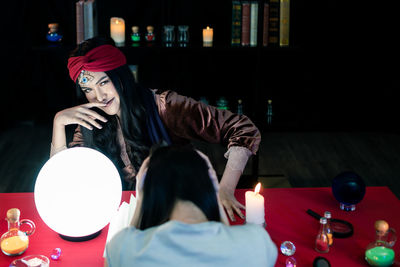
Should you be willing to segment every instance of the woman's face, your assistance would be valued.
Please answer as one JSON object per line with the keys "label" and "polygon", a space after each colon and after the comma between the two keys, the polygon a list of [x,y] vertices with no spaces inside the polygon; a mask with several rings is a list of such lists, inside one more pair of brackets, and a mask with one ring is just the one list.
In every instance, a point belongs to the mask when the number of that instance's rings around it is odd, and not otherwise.
{"label": "woman's face", "polygon": [[87,99],[91,103],[105,103],[107,106],[100,107],[103,111],[109,115],[118,115],[120,118],[120,98],[115,87],[110,79],[105,72],[98,72],[84,71],[78,78],[78,82],[81,88]]}

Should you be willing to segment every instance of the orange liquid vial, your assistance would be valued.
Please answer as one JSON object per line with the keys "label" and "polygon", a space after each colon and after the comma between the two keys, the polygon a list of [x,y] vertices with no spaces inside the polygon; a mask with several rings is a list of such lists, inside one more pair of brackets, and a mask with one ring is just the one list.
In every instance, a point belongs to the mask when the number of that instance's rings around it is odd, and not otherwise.
{"label": "orange liquid vial", "polygon": [[[20,221],[19,219],[20,213],[19,209],[15,209],[8,210],[6,219],[8,222],[8,231],[1,236],[0,243],[0,247],[2,251],[5,255],[12,256],[20,255],[25,252],[29,245],[29,236],[33,233],[35,229],[35,225],[32,221],[25,219]],[[26,232],[20,230],[20,224],[26,224],[30,226],[30,230]]]}
{"label": "orange liquid vial", "polygon": [[12,236],[4,239],[1,242],[1,250],[7,255],[11,255],[9,256],[15,255],[19,255],[23,253],[28,247],[29,243],[29,239],[28,238],[25,234],[21,232],[21,235]]}

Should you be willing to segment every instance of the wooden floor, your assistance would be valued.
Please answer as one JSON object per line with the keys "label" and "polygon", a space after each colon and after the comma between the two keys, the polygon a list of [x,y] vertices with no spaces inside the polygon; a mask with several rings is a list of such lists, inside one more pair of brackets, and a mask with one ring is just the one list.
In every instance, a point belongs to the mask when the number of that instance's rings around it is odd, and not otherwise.
{"label": "wooden floor", "polygon": [[[388,186],[400,199],[400,137],[399,133],[350,132],[272,132],[263,134],[261,146],[258,155],[258,172],[259,180],[263,181],[265,187],[309,187],[330,186],[333,178],[342,171],[354,171],[360,175],[368,186]],[[19,123],[0,132],[0,192],[33,192],[36,177],[42,165],[48,160],[51,136],[51,124]],[[210,156],[219,175],[223,172],[225,161],[223,157],[224,148],[217,145],[207,146],[201,143],[199,147]],[[245,170],[245,174],[252,174],[252,163],[251,160]]]}

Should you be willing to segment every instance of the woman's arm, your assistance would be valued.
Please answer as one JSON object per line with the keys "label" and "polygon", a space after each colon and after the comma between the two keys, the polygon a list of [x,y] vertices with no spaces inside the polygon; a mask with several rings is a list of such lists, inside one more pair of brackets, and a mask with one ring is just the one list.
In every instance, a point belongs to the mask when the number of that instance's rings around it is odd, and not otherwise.
{"label": "woman's arm", "polygon": [[[220,198],[231,220],[234,220],[233,212],[234,210],[240,217],[244,217],[240,209],[245,207],[234,198],[234,191],[244,168],[250,155],[257,152],[261,139],[261,135],[258,129],[254,124],[247,116],[235,114],[227,110],[221,110],[197,101],[191,98],[179,95],[171,91],[167,91],[156,97],[156,100],[161,118],[173,142],[178,142],[184,140],[200,140],[212,143],[219,143],[227,147],[228,151],[225,155],[228,159],[227,165],[220,183]],[[233,161],[229,159],[236,154],[235,147],[243,148],[244,154],[240,153],[240,160]],[[240,162],[240,168],[236,166]]]}
{"label": "woman's arm", "polygon": [[55,116],[53,122],[53,128],[51,148],[50,157],[51,157],[58,152],[66,149],[66,139],[65,126],[72,124],[77,124],[92,130],[94,126],[101,129],[101,125],[95,120],[97,119],[106,122],[106,118],[105,118],[89,108],[96,107],[100,107],[106,105],[103,103],[89,103],[63,110],[58,112]]}

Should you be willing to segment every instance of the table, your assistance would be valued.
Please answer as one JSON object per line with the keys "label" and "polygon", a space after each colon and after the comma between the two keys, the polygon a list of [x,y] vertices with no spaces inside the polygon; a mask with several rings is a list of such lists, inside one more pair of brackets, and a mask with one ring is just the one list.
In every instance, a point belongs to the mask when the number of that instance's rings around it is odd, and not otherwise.
{"label": "table", "polygon": [[[364,257],[365,247],[374,240],[374,222],[379,219],[387,220],[390,226],[400,231],[400,202],[387,187],[367,187],[366,194],[362,202],[358,204],[356,210],[352,212],[340,211],[338,202],[334,198],[330,188],[284,188],[264,189],[262,193],[265,199],[266,228],[279,250],[279,246],[283,241],[290,240],[295,244],[297,249],[294,256],[299,266],[312,266],[312,262],[316,256],[324,256],[329,260],[332,266],[367,266]],[[60,247],[63,253],[59,261],[51,261],[51,266],[78,266],[103,266],[103,254],[108,226],[104,228],[100,235],[93,240],[82,242],[69,242],[62,239],[54,232],[46,226],[39,216],[35,207],[33,193],[1,193],[0,198],[0,217],[5,218],[7,209],[16,207],[21,210],[21,219],[27,218],[33,220],[36,224],[37,230],[30,238],[30,246],[23,255],[15,257],[8,257],[0,252],[0,266],[7,266],[14,259],[33,254],[42,254],[49,257],[53,248]],[[325,254],[317,253],[314,249],[314,243],[319,227],[319,222],[306,213],[306,209],[311,209],[322,215],[325,210],[331,211],[333,218],[343,219],[352,223],[354,227],[354,236],[344,239],[335,239],[329,253]],[[245,189],[238,189],[235,193],[238,200],[244,204]],[[285,266],[286,257],[280,253],[276,266]],[[0,233],[7,232],[7,224],[5,220],[0,220]],[[130,194],[135,192],[123,191],[122,201],[128,201]],[[400,253],[400,244],[396,244],[394,248],[398,259]],[[237,217],[237,221],[231,224],[242,224],[243,220]],[[400,264],[396,262],[396,266]]]}

